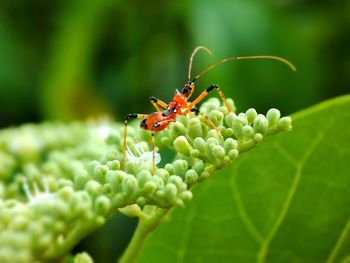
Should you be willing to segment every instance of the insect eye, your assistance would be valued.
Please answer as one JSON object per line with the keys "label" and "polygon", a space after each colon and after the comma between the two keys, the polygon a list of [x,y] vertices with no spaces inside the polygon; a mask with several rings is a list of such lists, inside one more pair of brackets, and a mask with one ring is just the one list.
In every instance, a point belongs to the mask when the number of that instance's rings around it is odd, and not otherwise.
{"label": "insect eye", "polygon": [[189,91],[189,88],[186,86],[185,86],[182,91],[182,94],[186,95]]}
{"label": "insect eye", "polygon": [[147,123],[146,125],[147,119],[143,119],[140,124],[140,128],[141,127],[145,129],[147,129]]}

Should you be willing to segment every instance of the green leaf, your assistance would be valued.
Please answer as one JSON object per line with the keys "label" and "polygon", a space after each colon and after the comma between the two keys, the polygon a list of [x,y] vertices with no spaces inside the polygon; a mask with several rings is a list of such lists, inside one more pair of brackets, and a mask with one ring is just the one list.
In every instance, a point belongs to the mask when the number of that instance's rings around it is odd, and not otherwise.
{"label": "green leaf", "polygon": [[139,257],[139,262],[342,262],[350,259],[350,102],[350,96],[344,96],[321,104],[296,114],[293,118],[293,131],[276,136],[257,148],[239,158],[236,163],[194,189],[194,199],[186,209],[176,209],[168,221],[163,223],[147,242]]}

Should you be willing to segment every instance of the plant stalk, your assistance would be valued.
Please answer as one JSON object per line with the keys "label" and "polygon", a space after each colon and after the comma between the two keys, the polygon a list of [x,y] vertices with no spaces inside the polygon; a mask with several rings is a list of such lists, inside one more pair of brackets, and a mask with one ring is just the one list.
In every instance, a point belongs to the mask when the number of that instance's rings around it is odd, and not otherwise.
{"label": "plant stalk", "polygon": [[121,263],[132,263],[136,262],[137,257],[146,240],[148,239],[151,234],[160,224],[165,216],[170,212],[170,208],[158,208],[153,214],[147,217],[140,217],[139,222],[136,228],[133,236],[127,248],[118,262]]}

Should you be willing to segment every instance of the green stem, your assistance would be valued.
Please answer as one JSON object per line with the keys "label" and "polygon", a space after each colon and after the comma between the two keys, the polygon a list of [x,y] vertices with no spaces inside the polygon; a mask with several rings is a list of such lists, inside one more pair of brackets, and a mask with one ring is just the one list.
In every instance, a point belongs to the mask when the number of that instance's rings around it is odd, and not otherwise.
{"label": "green stem", "polygon": [[131,240],[127,248],[121,258],[119,259],[119,263],[131,263],[136,262],[137,257],[143,246],[145,242],[153,231],[158,227],[164,217],[169,213],[170,209],[158,208],[153,214],[146,218],[140,218],[137,227]]}
{"label": "green stem", "polygon": [[44,257],[44,261],[45,260],[49,262],[56,262],[58,258],[62,258],[69,253],[69,252],[79,240],[83,237],[88,235],[88,233],[92,232],[100,226],[102,225],[100,224],[96,224],[93,220],[93,223],[84,225],[86,224],[83,223],[72,230],[62,244],[55,246],[50,250],[48,251]]}

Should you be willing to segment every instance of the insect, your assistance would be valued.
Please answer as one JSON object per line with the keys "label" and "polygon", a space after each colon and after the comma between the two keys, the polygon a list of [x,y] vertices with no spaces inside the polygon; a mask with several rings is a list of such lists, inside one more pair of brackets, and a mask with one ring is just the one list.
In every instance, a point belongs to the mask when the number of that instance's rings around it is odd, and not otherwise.
{"label": "insect", "polygon": [[194,92],[195,88],[195,81],[207,72],[219,65],[229,61],[251,59],[270,59],[279,61],[285,64],[295,71],[296,70],[293,64],[287,60],[281,57],[265,55],[253,56],[242,56],[225,58],[211,65],[206,68],[192,79],[191,78],[191,72],[193,59],[197,52],[202,49],[211,54],[213,53],[207,48],[203,46],[198,46],[193,51],[190,57],[188,72],[188,80],[185,84],[181,92],[177,90],[172,100],[168,104],[152,96],[150,97],[150,101],[156,110],[155,112],[148,114],[144,114],[132,113],[125,116],[124,136],[123,153],[123,169],[126,170],[126,162],[127,144],[126,140],[127,136],[127,127],[129,119],[135,118],[142,119],[140,127],[151,132],[152,140],[152,173],[155,174],[155,132],[159,132],[168,127],[171,123],[176,122],[176,117],[180,115],[185,115],[191,112],[195,112],[201,115],[211,127],[215,129],[220,133],[219,129],[215,126],[207,116],[199,111],[195,106],[204,99],[211,91],[216,90],[228,111],[231,112],[231,111],[224,95],[219,86],[213,84],[208,87],[197,97],[192,101],[188,101]]}

